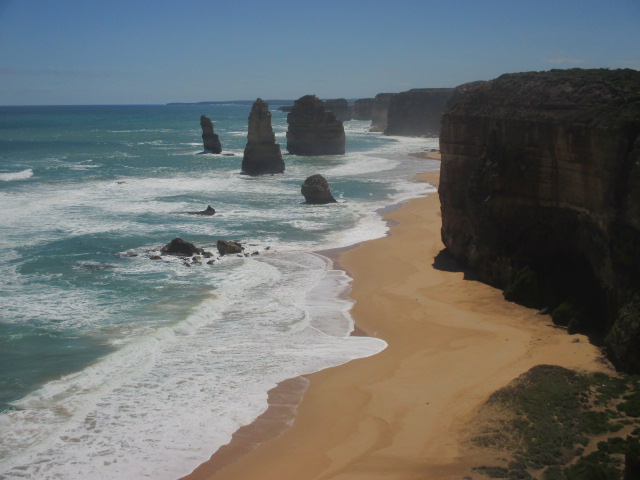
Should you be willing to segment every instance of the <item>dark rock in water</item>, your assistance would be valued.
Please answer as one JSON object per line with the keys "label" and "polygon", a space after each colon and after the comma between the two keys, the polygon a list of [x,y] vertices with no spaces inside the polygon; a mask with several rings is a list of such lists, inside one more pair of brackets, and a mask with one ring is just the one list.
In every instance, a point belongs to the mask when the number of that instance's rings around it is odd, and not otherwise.
{"label": "dark rock in water", "polygon": [[454,91],[454,88],[426,88],[424,89],[416,89],[392,95],[389,103],[387,117],[387,125],[384,131],[385,135],[414,136],[424,136],[435,137],[439,136],[442,114]]}
{"label": "dark rock in water", "polygon": [[193,244],[182,239],[178,237],[170,242],[161,249],[161,253],[167,255],[184,256],[188,256],[190,257],[197,254],[201,254],[203,251],[202,249],[197,247]]}
{"label": "dark rock in water", "polygon": [[608,356],[619,369],[640,374],[640,72],[633,70],[570,70],[509,74],[487,82],[476,82],[459,86],[443,116],[440,140],[442,159],[439,191],[442,213],[442,239],[448,251],[486,283],[505,289],[505,297],[538,308],[547,307],[555,320],[563,318],[569,330],[587,333],[597,341],[603,341]]}
{"label": "dark rock in water", "polygon": [[185,212],[191,215],[195,215],[210,216],[214,215],[216,213],[215,209],[214,209],[209,205],[205,210],[201,211]]}
{"label": "dark rock in water", "polygon": [[375,132],[382,132],[386,129],[389,105],[393,94],[391,93],[380,93],[375,96],[372,108],[371,117],[372,122],[370,131]]}
{"label": "dark rock in water", "polygon": [[292,111],[287,116],[288,127],[287,136],[287,149],[291,154],[308,156],[331,155],[341,155],[345,153],[345,136],[343,123],[337,119],[334,113],[325,109],[324,103],[314,95],[306,95],[295,101]]}
{"label": "dark rock in water", "polygon": [[232,241],[218,240],[217,245],[218,252],[222,255],[242,253],[243,249],[240,243]]}
{"label": "dark rock in water", "polygon": [[259,98],[254,103],[248,121],[248,136],[241,169],[245,173],[251,175],[256,175],[280,173],[284,172],[285,166],[282,156],[279,144],[275,143],[275,135],[272,128],[271,115],[267,103]]}
{"label": "dark rock in water", "polygon": [[153,255],[149,257],[151,260],[162,260],[162,257],[158,255]]}
{"label": "dark rock in water", "polygon": [[346,121],[351,120],[352,117],[351,110],[346,99],[342,98],[337,99],[329,99],[325,100],[325,108],[333,112],[340,121]]}
{"label": "dark rock in water", "polygon": [[372,120],[372,113],[374,102],[373,98],[356,99],[351,110],[352,115],[352,119],[357,120]]}
{"label": "dark rock in water", "polygon": [[307,178],[301,187],[301,194],[305,197],[306,203],[313,204],[320,204],[335,203],[337,202],[330,192],[329,184],[323,176],[318,173]]}
{"label": "dark rock in water", "polygon": [[220,141],[218,135],[214,133],[214,127],[213,122],[209,118],[204,115],[200,116],[200,123],[203,131],[202,135],[203,143],[205,151],[218,154],[221,153],[222,149]]}

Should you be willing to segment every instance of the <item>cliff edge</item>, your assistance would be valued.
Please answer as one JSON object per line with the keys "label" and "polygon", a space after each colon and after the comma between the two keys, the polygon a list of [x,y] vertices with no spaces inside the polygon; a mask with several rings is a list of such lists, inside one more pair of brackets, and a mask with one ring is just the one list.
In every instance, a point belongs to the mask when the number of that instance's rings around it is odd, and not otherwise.
{"label": "cliff edge", "polygon": [[396,94],[391,96],[389,102],[386,127],[384,131],[384,135],[415,136],[421,136],[438,137],[440,129],[442,114],[455,89],[451,88],[424,88],[422,89],[414,89]]}
{"label": "cliff edge", "polygon": [[535,308],[548,308],[556,324],[566,326],[570,332],[584,332],[605,346],[607,354],[619,369],[640,373],[640,72],[633,70],[571,70],[508,74],[491,81],[466,84],[456,89],[443,116],[440,140],[442,159],[439,193],[442,211],[442,239],[450,253],[476,272],[481,280],[505,290],[505,297]]}

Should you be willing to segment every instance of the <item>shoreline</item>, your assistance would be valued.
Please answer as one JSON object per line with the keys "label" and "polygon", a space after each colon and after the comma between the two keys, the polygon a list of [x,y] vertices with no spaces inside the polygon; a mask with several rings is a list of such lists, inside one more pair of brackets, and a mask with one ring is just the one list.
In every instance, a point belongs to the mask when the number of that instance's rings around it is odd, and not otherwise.
{"label": "shoreline", "polygon": [[[344,270],[353,278],[351,297],[357,302],[351,310],[358,332],[384,339],[389,347],[376,355],[359,359],[303,377],[311,381],[296,408],[288,411],[295,416],[290,428],[271,430],[267,441],[255,441],[243,455],[223,464],[219,452],[183,480],[316,478],[331,479],[383,478],[388,479],[427,478],[463,478],[472,466],[482,464],[482,455],[465,445],[464,427],[490,394],[533,366],[542,363],[553,363],[572,368],[608,371],[597,350],[583,336],[571,336],[550,326],[549,318],[504,300],[500,291],[465,278],[461,269],[440,267],[443,258],[440,237],[439,199],[436,193],[405,202],[383,216],[390,226],[387,236],[335,252],[334,267]],[[422,180],[437,185],[439,174],[419,175]],[[278,413],[270,406],[262,416]]]}

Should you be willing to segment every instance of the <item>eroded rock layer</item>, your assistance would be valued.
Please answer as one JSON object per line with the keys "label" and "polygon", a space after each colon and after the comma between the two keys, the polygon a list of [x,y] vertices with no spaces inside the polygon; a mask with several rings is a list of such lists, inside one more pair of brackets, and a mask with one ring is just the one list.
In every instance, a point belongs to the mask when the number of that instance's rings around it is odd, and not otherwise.
{"label": "eroded rock layer", "polygon": [[243,172],[252,175],[257,175],[279,173],[284,172],[285,166],[280,149],[280,145],[275,142],[275,135],[272,128],[271,114],[267,103],[259,98],[254,103],[248,119],[248,135],[241,168]]}
{"label": "eroded rock layer", "polygon": [[422,89],[415,89],[393,95],[390,99],[387,117],[387,125],[383,132],[387,135],[422,136],[438,137],[440,129],[442,114],[454,90],[450,88],[426,88]]}
{"label": "eroded rock layer", "polygon": [[343,124],[332,111],[326,109],[324,103],[314,95],[306,95],[295,101],[294,106],[287,117],[288,126],[287,137],[287,150],[291,153],[297,155],[315,156],[322,155],[341,155],[345,153],[345,136]]}
{"label": "eroded rock layer", "polygon": [[574,69],[504,75],[492,81],[468,84],[458,87],[443,118],[440,139],[442,162],[439,192],[442,206],[442,238],[449,252],[475,271],[481,280],[505,289],[505,296],[533,307],[551,309],[555,323],[568,326],[569,330],[587,332],[595,341],[602,341],[616,366],[627,371],[640,372],[640,72],[632,70],[586,70]]}

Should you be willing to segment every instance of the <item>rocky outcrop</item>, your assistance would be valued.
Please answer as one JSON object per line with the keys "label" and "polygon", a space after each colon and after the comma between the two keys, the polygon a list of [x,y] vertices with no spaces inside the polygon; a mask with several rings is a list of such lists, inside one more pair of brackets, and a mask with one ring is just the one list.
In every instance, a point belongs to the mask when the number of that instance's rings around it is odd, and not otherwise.
{"label": "rocky outcrop", "polygon": [[217,243],[217,249],[220,255],[235,254],[240,254],[244,249],[240,243],[232,241],[218,240]]}
{"label": "rocky outcrop", "polygon": [[453,88],[426,88],[424,89],[415,89],[393,95],[390,100],[387,117],[387,125],[384,131],[385,135],[412,136],[420,136],[435,137],[439,136],[442,114],[454,90]]}
{"label": "rocky outcrop", "polygon": [[356,99],[352,108],[352,119],[357,120],[372,120],[372,111],[375,99],[371,98]]}
{"label": "rocky outcrop", "polygon": [[387,126],[387,118],[390,100],[393,94],[391,93],[380,93],[375,96],[372,111],[372,122],[370,131],[375,132],[383,132]]}
{"label": "rocky outcrop", "polygon": [[333,112],[340,121],[346,121],[351,120],[352,116],[350,107],[347,100],[343,98],[337,99],[329,99],[325,100],[325,108]]}
{"label": "rocky outcrop", "polygon": [[214,133],[214,126],[212,120],[204,115],[200,116],[200,123],[203,131],[202,136],[204,148],[205,151],[218,154],[221,153],[222,149],[220,141],[218,135]]}
{"label": "rocky outcrop", "polygon": [[216,212],[214,208],[209,205],[208,206],[205,210],[200,211],[196,211],[186,212],[188,214],[192,215],[211,216],[215,214]]}
{"label": "rocky outcrop", "polygon": [[343,123],[337,119],[334,113],[325,109],[324,103],[314,95],[306,95],[295,101],[293,109],[287,116],[288,127],[287,136],[287,150],[291,153],[297,155],[315,156],[322,155],[341,155],[345,153],[345,136]]}
{"label": "rocky outcrop", "polygon": [[177,237],[170,242],[161,249],[161,253],[165,255],[184,256],[190,256],[203,254],[204,250],[195,246],[194,244],[186,241],[178,237]]}
{"label": "rocky outcrop", "polygon": [[336,203],[336,199],[332,196],[329,185],[325,178],[318,173],[307,178],[301,186],[301,192],[305,199],[306,203],[311,204],[321,204]]}
{"label": "rocky outcrop", "polygon": [[616,366],[627,371],[640,372],[640,72],[632,70],[573,70],[504,75],[490,82],[478,82],[458,87],[443,118],[440,139],[442,159],[439,193],[442,207],[442,239],[449,252],[476,272],[480,279],[505,290],[506,297],[536,308],[548,307],[556,323],[567,325],[570,331],[583,331],[605,344],[607,353]]}
{"label": "rocky outcrop", "polygon": [[281,173],[285,171],[285,166],[280,149],[280,145],[275,142],[275,135],[272,128],[271,115],[267,103],[259,98],[254,103],[248,121],[248,140],[244,152],[243,162],[241,167],[243,172],[250,175],[255,175]]}

